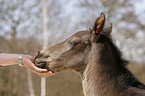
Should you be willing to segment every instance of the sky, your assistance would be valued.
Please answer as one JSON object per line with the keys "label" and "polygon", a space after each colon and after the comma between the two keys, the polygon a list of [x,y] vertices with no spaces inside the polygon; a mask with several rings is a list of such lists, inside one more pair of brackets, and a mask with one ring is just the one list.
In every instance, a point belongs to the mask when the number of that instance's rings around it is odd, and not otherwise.
{"label": "sky", "polygon": [[145,0],[136,0],[136,4],[135,2],[134,4],[136,11],[136,13],[140,13],[139,14],[143,12],[145,12]]}
{"label": "sky", "polygon": [[[133,4],[134,4],[134,8],[135,8],[136,15],[140,15],[139,21],[140,20],[143,24],[145,24],[145,22],[142,20],[145,19],[145,0],[132,0],[132,2],[134,2]],[[75,10],[75,8],[76,6],[74,6],[77,3],[77,0],[72,0],[71,2],[69,2],[67,4],[66,3],[64,8],[65,8],[65,15],[68,15],[74,13],[74,12],[76,13],[77,12],[77,10]],[[75,21],[77,22],[75,19],[76,17],[75,16],[72,16],[72,19],[74,19],[73,21],[75,22]],[[66,0],[64,0],[64,3]],[[73,14],[73,15],[75,15],[75,14]],[[135,2],[134,1],[135,1]]]}
{"label": "sky", "polygon": [[[137,15],[141,15],[140,16],[139,20],[142,21],[142,22],[145,26],[145,0],[136,0],[136,4],[135,2],[134,5],[136,12]],[[143,21],[143,19],[144,19],[144,20]]]}

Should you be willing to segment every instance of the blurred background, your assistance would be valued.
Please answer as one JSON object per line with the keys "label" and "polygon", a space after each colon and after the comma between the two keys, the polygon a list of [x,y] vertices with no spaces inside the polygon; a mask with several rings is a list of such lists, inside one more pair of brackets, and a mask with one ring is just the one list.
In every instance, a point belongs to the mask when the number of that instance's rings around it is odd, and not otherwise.
{"label": "blurred background", "polygon": [[[106,13],[107,23],[112,22],[113,24],[113,31],[112,33],[114,41],[123,53],[123,57],[130,61],[128,67],[137,77],[141,81],[145,83],[145,21],[145,0],[46,0],[45,2],[46,6],[47,14],[45,14],[47,17],[47,22],[48,46],[55,44],[64,40],[76,32],[80,30],[85,30],[90,28],[93,26],[94,22],[101,12]],[[0,51],[4,53],[21,53],[33,55],[39,50],[43,49],[43,33],[43,18],[43,7],[42,0],[0,0]],[[41,96],[41,77],[36,75],[32,73],[24,67],[14,66],[9,66],[0,69],[0,96]],[[81,81],[79,74],[72,72],[64,72],[62,73],[58,73],[53,76],[46,78],[46,96],[83,96]]]}

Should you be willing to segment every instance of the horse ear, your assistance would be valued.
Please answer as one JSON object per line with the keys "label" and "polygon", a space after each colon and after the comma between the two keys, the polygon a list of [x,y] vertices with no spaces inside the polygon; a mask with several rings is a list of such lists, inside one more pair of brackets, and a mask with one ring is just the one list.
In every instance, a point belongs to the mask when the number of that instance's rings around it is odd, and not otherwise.
{"label": "horse ear", "polygon": [[99,18],[95,21],[95,26],[94,24],[93,30],[97,33],[101,33],[101,32],[103,29],[105,21],[105,14],[102,12]]}
{"label": "horse ear", "polygon": [[91,40],[95,41],[99,38],[101,33],[103,30],[105,22],[105,14],[102,12],[100,16],[95,22],[94,26],[91,32],[91,36],[92,34],[91,39]]}
{"label": "horse ear", "polygon": [[103,29],[103,33],[107,33],[105,34],[110,35],[112,31],[113,26],[112,23],[109,23],[109,25]]}

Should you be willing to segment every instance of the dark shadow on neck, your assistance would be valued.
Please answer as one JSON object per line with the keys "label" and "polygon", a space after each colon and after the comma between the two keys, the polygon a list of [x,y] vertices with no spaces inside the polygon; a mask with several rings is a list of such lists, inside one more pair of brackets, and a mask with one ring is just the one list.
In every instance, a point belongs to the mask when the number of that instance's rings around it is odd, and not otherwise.
{"label": "dark shadow on neck", "polygon": [[[109,63],[107,64],[112,63],[110,64],[114,63],[118,65],[116,66],[126,66],[129,62],[126,60],[122,58],[122,53],[121,52],[113,42],[111,38],[107,36],[103,35],[101,35],[101,37],[99,41],[99,42],[104,44],[104,45],[101,51],[100,61],[99,62],[103,64],[104,63]],[[114,64],[113,65],[114,67]]]}
{"label": "dark shadow on neck", "polygon": [[106,75],[110,76],[110,78],[120,78],[117,80],[121,80],[118,82],[122,82],[124,85],[129,86],[136,87],[141,89],[145,89],[145,85],[138,81],[133,75],[126,67],[126,66],[129,62],[126,60],[122,58],[122,54],[121,52],[113,42],[111,38],[107,36],[103,35],[102,36],[99,41],[103,46],[103,48],[101,48],[100,53],[100,58],[98,64],[101,64],[102,68],[102,70],[103,68],[105,72],[106,70]]}

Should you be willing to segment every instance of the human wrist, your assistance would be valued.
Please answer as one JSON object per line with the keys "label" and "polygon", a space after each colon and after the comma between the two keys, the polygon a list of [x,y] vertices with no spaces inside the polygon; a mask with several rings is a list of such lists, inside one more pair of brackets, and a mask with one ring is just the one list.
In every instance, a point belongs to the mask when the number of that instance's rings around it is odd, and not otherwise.
{"label": "human wrist", "polygon": [[18,64],[19,66],[23,66],[23,60],[22,62],[24,54],[19,54],[18,59]]}

